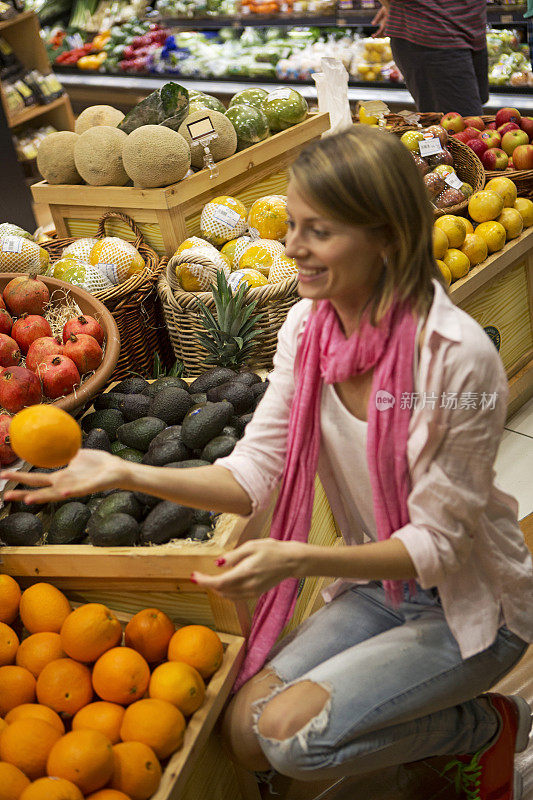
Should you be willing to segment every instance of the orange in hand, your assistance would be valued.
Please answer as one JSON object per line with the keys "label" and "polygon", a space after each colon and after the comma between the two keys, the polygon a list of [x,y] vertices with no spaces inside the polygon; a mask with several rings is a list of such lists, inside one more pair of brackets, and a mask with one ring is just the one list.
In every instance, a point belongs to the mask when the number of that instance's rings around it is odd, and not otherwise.
{"label": "orange in hand", "polygon": [[12,419],[9,430],[10,444],[15,453],[24,460],[35,466],[43,468],[54,468],[64,466],[73,458],[81,447],[82,437],[81,429],[78,423],[71,415],[54,405],[40,404],[21,409]]}

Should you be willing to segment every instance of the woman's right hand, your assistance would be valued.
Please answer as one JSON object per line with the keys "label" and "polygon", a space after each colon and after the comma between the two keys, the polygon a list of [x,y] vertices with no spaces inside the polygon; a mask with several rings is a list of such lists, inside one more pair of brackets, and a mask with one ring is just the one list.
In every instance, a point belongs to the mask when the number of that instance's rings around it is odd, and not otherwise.
{"label": "woman's right hand", "polygon": [[26,472],[5,470],[0,473],[0,478],[21,482],[32,487],[42,487],[31,491],[26,488],[6,492],[3,498],[7,501],[22,501],[27,504],[54,502],[70,497],[77,497],[114,488],[120,488],[127,476],[129,463],[104,451],[86,448],[81,449],[65,468],[52,473]]}
{"label": "woman's right hand", "polygon": [[372,38],[380,38],[386,35],[385,32],[388,21],[389,14],[389,10],[388,5],[381,0],[382,6],[378,11],[372,20],[370,24],[377,26],[379,29],[372,34]]}

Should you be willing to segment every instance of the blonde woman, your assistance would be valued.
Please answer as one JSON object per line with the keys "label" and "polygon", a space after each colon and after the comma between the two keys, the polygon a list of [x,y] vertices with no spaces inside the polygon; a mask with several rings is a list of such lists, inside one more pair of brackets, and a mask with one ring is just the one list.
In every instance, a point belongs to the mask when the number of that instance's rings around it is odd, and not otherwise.
{"label": "blonde woman", "polygon": [[[218,561],[219,574],[191,576],[199,584],[235,601],[259,596],[244,666],[223,725],[233,756],[251,771],[275,770],[302,780],[345,776],[433,756],[448,755],[469,797],[485,800],[518,800],[521,786],[513,767],[514,752],[525,749],[531,724],[530,710],[524,699],[487,693],[519,660],[533,636],[531,560],[519,528],[516,502],[493,484],[493,466],[506,414],[507,381],[495,347],[474,320],[452,304],[439,278],[432,251],[432,216],[422,180],[410,154],[394,136],[362,127],[308,146],[294,165],[288,193],[290,220],[286,251],[298,261],[300,302],[291,310],[280,334],[270,385],[242,439],[229,457],[199,469],[171,470],[129,463],[97,451],[83,450],[66,469],[50,475],[28,474],[26,481],[40,490],[11,492],[7,497],[36,503],[113,487],[140,491],[191,506],[248,515],[265,506],[282,480],[269,540],[250,541]],[[295,604],[298,578],[335,575],[325,606],[285,639],[274,645]],[[335,549],[307,544],[317,469],[347,546]]]}

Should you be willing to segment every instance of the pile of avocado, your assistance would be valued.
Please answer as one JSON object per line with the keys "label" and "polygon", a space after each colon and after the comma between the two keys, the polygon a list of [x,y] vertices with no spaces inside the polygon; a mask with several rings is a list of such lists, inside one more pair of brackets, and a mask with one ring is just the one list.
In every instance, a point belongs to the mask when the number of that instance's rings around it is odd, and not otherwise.
{"label": "pile of avocado", "polygon": [[[186,468],[207,465],[230,453],[241,436],[269,383],[250,371],[236,372],[227,368],[213,367],[189,384],[179,377],[163,377],[151,383],[139,377],[129,377],[94,399],[94,410],[81,419],[84,436],[82,447],[105,450],[130,461],[163,467]],[[212,537],[216,516],[213,512],[190,508],[138,492],[111,490],[100,493],[48,505],[44,507],[14,503],[8,516],[0,520],[0,541],[7,545],[22,546],[45,544],[91,544],[95,546],[125,546],[162,544],[178,538],[205,541]]]}

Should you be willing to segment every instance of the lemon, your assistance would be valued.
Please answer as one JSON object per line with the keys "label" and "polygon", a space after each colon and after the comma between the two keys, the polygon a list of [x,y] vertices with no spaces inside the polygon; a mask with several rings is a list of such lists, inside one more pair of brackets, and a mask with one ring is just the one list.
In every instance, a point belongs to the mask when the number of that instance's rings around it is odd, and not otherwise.
{"label": "lemon", "polygon": [[462,218],[452,215],[443,215],[435,221],[434,226],[444,232],[447,236],[450,248],[457,248],[461,247],[466,236],[466,226]]}
{"label": "lemon", "polygon": [[519,212],[522,218],[524,227],[528,227],[533,225],[533,202],[528,199],[519,197],[515,202],[513,207]]}
{"label": "lemon", "polygon": [[496,219],[500,214],[504,206],[504,202],[501,195],[491,190],[480,190],[472,195],[469,200],[468,207],[469,216],[476,222],[481,223]]}
{"label": "lemon", "polygon": [[471,266],[474,266],[480,263],[486,259],[488,254],[488,249],[486,241],[480,236],[475,233],[467,234],[461,250],[469,259]]}
{"label": "lemon", "polygon": [[519,212],[515,208],[505,207],[497,220],[505,228],[507,241],[519,237],[521,234],[524,226],[522,218]]}
{"label": "lemon", "polygon": [[452,276],[449,268],[443,260],[437,259],[436,262],[443,276],[447,286],[451,284],[452,280]]}
{"label": "lemon", "polygon": [[437,260],[442,260],[446,252],[449,247],[449,243],[448,238],[442,229],[438,227],[434,227],[433,234],[433,249],[434,255]]}
{"label": "lemon", "polygon": [[504,207],[512,207],[517,199],[517,188],[515,183],[508,178],[501,176],[503,177],[492,178],[486,185],[484,190],[490,190],[495,192],[502,197]]}
{"label": "lemon", "polygon": [[444,262],[450,271],[452,279],[455,280],[464,277],[468,272],[470,268],[470,262],[467,256],[460,250],[452,248],[447,251],[444,258]]}
{"label": "lemon", "polygon": [[466,232],[468,234],[466,235],[474,233],[474,228],[472,223],[469,219],[462,217],[461,219],[466,228]]}
{"label": "lemon", "polygon": [[487,221],[477,226],[474,233],[482,237],[487,244],[489,253],[493,253],[502,249],[506,241],[506,230],[502,224],[496,221]]}

